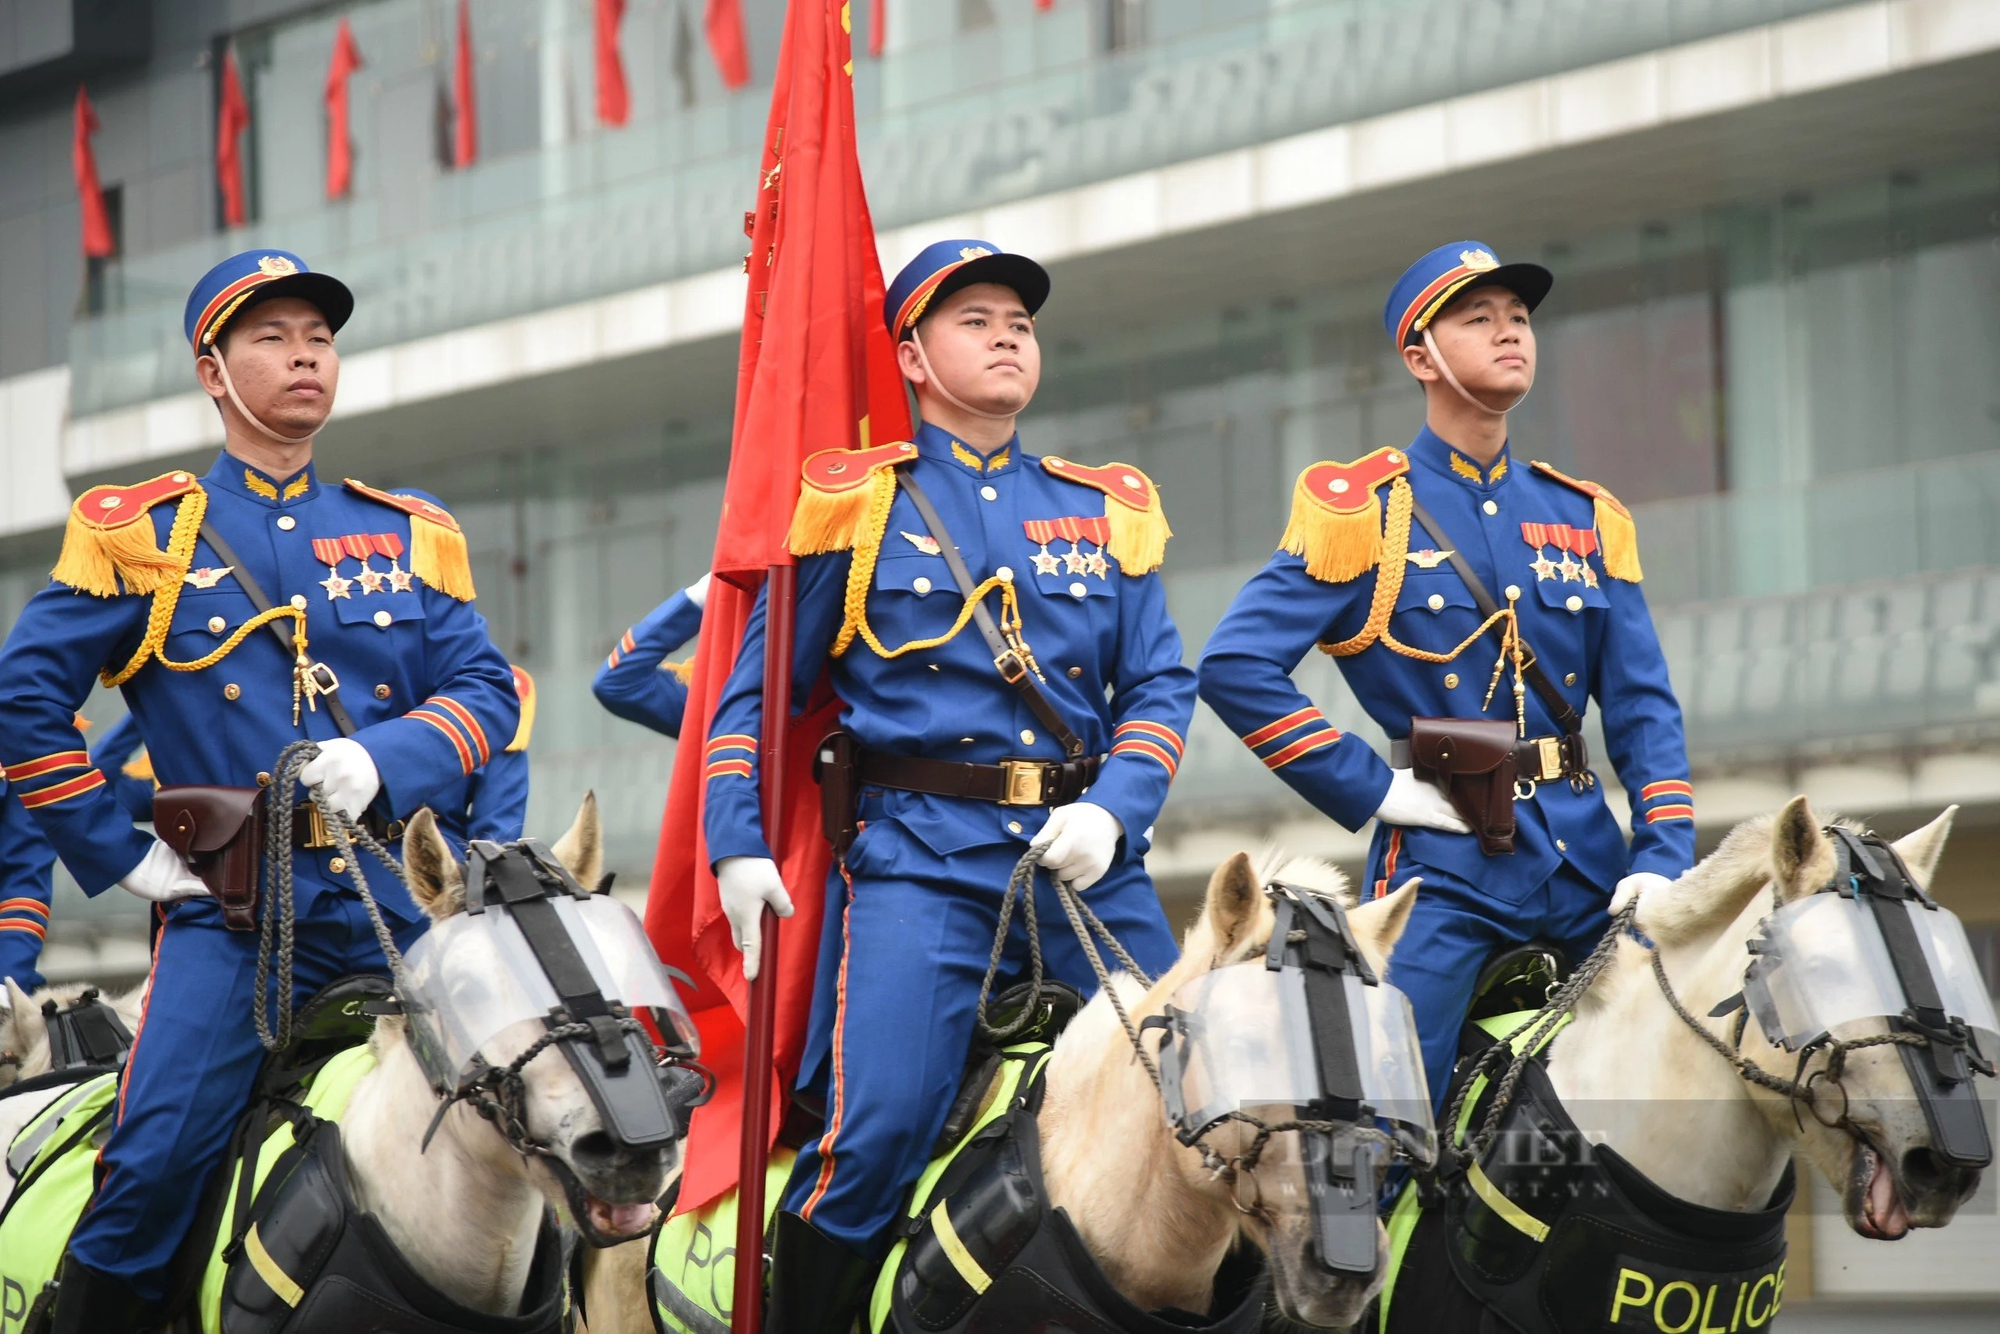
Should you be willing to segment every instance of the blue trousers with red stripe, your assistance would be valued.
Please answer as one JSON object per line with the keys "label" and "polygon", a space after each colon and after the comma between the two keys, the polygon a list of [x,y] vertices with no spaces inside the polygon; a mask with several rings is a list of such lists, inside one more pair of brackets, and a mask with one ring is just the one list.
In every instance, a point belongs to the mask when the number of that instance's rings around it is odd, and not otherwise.
{"label": "blue trousers with red stripe", "polygon": [[1536,939],[1553,942],[1565,951],[1572,966],[1584,960],[1608,928],[1610,887],[1599,887],[1566,862],[1517,902],[1505,902],[1456,876],[1403,858],[1396,867],[1391,888],[1399,888],[1414,876],[1423,878],[1408,923],[1391,956],[1387,980],[1409,996],[1417,1025],[1433,1104],[1441,1110],[1458,1049],[1459,1036],[1480,971],[1500,950]]}
{"label": "blue trousers with red stripe", "polygon": [[[71,1251],[89,1268],[120,1278],[143,1300],[158,1301],[165,1297],[166,1272],[252,1092],[263,1056],[252,1013],[257,935],[224,930],[219,909],[208,899],[173,904],[155,942],[151,990],[127,1066],[116,1125],[100,1157],[98,1190],[71,1238]],[[294,992],[300,1002],[342,976],[387,973],[387,964],[360,900],[350,894],[319,889],[297,909]],[[408,949],[423,932],[428,919],[406,921],[385,901],[384,911],[400,946]]]}
{"label": "blue trousers with red stripe", "polygon": [[[1005,889],[1023,845],[977,846],[940,857],[891,822],[871,823],[849,852],[846,880],[837,866],[829,881],[827,922],[801,1087],[825,1099],[825,1134],[800,1152],[782,1204],[851,1250],[874,1257],[887,1248],[886,1230],[927,1162],[961,1079]],[[1086,893],[1087,902],[1142,968],[1158,977],[1178,958],[1178,949],[1148,875],[1136,861],[1115,867]],[[1038,874],[1036,901],[1046,975],[1092,995],[1097,983],[1046,876]],[[996,989],[1027,979],[1031,958],[1018,904]]]}

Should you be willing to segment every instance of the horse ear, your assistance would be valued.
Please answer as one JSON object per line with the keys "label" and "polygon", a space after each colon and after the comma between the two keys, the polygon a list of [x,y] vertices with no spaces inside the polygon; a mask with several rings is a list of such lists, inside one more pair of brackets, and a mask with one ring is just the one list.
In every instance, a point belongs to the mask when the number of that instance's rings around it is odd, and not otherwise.
{"label": "horse ear", "polygon": [[1791,800],[1777,815],[1771,829],[1771,857],[1775,891],[1779,902],[1788,902],[1815,891],[1832,876],[1835,865],[1832,843],[1826,836],[1806,797],[1801,795]]}
{"label": "horse ear", "polygon": [[1262,902],[1261,888],[1250,854],[1239,852],[1219,866],[1212,876],[1207,889],[1203,916],[1215,939],[1214,956],[1218,963],[1236,950],[1243,942],[1257,918]]}
{"label": "horse ear", "polygon": [[1413,878],[1393,892],[1348,910],[1347,915],[1350,927],[1363,954],[1378,975],[1387,970],[1394,947],[1407,926],[1421,880]]}
{"label": "horse ear", "polygon": [[594,791],[587,791],[575,820],[569,830],[556,842],[551,851],[579,884],[587,888],[597,885],[602,873],[603,851],[601,824]]}
{"label": "horse ear", "polygon": [[463,879],[455,856],[439,830],[432,812],[427,807],[419,809],[409,821],[403,839],[404,862],[412,895],[433,921],[442,921],[464,910],[465,896]]}
{"label": "horse ear", "polygon": [[1893,845],[1919,886],[1928,889],[1952,827],[1958,806],[1953,804],[1928,824],[1896,841]]}

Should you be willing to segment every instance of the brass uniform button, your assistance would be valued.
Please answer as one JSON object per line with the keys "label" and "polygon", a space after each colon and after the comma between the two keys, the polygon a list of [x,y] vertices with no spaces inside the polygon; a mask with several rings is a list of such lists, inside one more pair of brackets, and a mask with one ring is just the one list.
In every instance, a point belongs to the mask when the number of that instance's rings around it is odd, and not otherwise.
{"label": "brass uniform button", "polygon": [[226,619],[218,615],[210,618],[207,624],[210,631],[216,634],[222,634],[226,628]]}
{"label": "brass uniform button", "polygon": [[391,692],[390,686],[385,683],[379,684],[374,688],[374,694],[376,698],[383,700],[390,698]]}
{"label": "brass uniform button", "polygon": [[1584,604],[1583,599],[1577,595],[1571,595],[1566,599],[1565,607],[1573,613],[1578,612],[1583,608]]}
{"label": "brass uniform button", "polygon": [[278,518],[276,522],[278,528],[282,530],[289,531],[296,527],[296,520],[293,516],[287,515],[283,515]]}
{"label": "brass uniform button", "polygon": [[1427,600],[1427,604],[1432,611],[1441,611],[1445,605],[1445,598],[1440,594],[1431,594]]}
{"label": "brass uniform button", "polygon": [[1018,821],[1009,821],[1007,827],[1010,832],[1018,835],[1023,832],[1023,825]]}
{"label": "brass uniform button", "polygon": [[1564,680],[1564,684],[1570,686],[1575,685],[1577,678],[1576,674],[1572,672],[1565,675]]}
{"label": "brass uniform button", "polygon": [[261,771],[256,774],[256,782],[259,787],[268,787],[273,780],[271,774],[267,771]]}
{"label": "brass uniform button", "polygon": [[1496,515],[1498,511],[1497,503],[1491,500],[1486,500],[1482,506],[1483,512],[1489,516]]}
{"label": "brass uniform button", "polygon": [[347,863],[344,857],[336,855],[329,861],[329,871],[336,875],[343,874],[347,869]]}
{"label": "brass uniform button", "polygon": [[1556,845],[1559,851],[1566,852],[1567,848],[1566,840],[1560,839],[1556,839]]}
{"label": "brass uniform button", "polygon": [[1447,689],[1455,689],[1459,685],[1460,679],[1456,673],[1447,673],[1444,678],[1444,684]]}
{"label": "brass uniform button", "polygon": [[1068,676],[1073,679],[1080,678],[1082,674],[1082,668],[1079,666],[1071,666],[1067,671]]}
{"label": "brass uniform button", "polygon": [[294,609],[302,611],[306,610],[307,606],[307,600],[303,594],[295,594],[290,600],[290,604]]}
{"label": "brass uniform button", "polygon": [[1023,729],[1019,734],[1022,744],[1032,746],[1036,740],[1036,734],[1030,729]]}
{"label": "brass uniform button", "polygon": [[372,619],[377,626],[386,628],[393,622],[393,615],[387,609],[380,609],[374,613]]}
{"label": "brass uniform button", "polygon": [[226,700],[234,701],[240,698],[241,692],[240,686],[235,683],[227,683],[224,688],[223,693]]}

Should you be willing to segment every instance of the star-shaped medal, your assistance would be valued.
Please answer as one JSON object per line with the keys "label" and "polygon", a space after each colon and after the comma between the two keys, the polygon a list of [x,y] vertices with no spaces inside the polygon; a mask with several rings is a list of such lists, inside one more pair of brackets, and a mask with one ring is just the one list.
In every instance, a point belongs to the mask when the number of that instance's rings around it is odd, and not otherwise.
{"label": "star-shaped medal", "polygon": [[1538,581],[1546,581],[1555,577],[1557,572],[1557,564],[1538,552],[1537,558],[1531,564]]}
{"label": "star-shaped medal", "polygon": [[1052,576],[1061,571],[1062,561],[1043,546],[1031,559],[1037,574]]}
{"label": "star-shaped medal", "polygon": [[1073,545],[1070,551],[1066,552],[1062,557],[1066,572],[1070,574],[1085,574],[1088,569],[1088,563],[1078,547]]}
{"label": "star-shaped medal", "polygon": [[1580,569],[1584,568],[1566,552],[1559,568],[1563,582],[1577,581],[1581,579]]}
{"label": "star-shaped medal", "polygon": [[392,591],[399,592],[411,592],[413,587],[413,576],[411,572],[404,570],[398,566],[393,566],[387,575]]}
{"label": "star-shaped medal", "polygon": [[350,591],[353,581],[332,572],[329,577],[319,582],[322,587],[326,589],[329,600],[351,598]]}
{"label": "star-shaped medal", "polygon": [[1088,573],[1103,580],[1108,576],[1109,566],[1104,556],[1101,548],[1091,551],[1086,561]]}
{"label": "star-shaped medal", "polygon": [[1595,589],[1599,586],[1597,576],[1594,569],[1585,561],[1581,566],[1583,583],[1589,588]]}
{"label": "star-shaped medal", "polygon": [[388,577],[385,572],[376,570],[364,564],[363,568],[358,572],[357,579],[364,594],[376,594],[382,592]]}

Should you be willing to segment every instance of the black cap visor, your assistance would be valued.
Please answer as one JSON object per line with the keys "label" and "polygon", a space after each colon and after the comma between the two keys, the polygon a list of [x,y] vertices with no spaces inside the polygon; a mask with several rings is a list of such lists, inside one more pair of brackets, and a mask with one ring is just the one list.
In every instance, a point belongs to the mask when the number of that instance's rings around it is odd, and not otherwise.
{"label": "black cap visor", "polygon": [[[1473,291],[1488,287],[1504,287],[1514,292],[1533,313],[1553,287],[1554,275],[1542,265],[1524,262],[1507,264],[1479,273],[1453,292],[1426,323],[1425,327]],[[1409,345],[1421,343],[1423,330],[1413,327],[1406,341]]]}
{"label": "black cap visor", "polygon": [[937,287],[926,306],[924,315],[935,311],[948,296],[969,286],[982,283],[993,283],[1009,288],[1018,295],[1031,316],[1035,315],[1048,298],[1052,282],[1043,266],[1026,256],[1009,253],[995,253],[969,261],[951,272]]}
{"label": "black cap visor", "polygon": [[267,301],[282,297],[295,297],[306,301],[318,308],[331,331],[337,333],[350,317],[355,303],[352,294],[345,284],[330,275],[316,272],[302,272],[275,279],[256,287],[236,310],[230,313],[215,331],[211,342],[218,340],[250,310]]}

